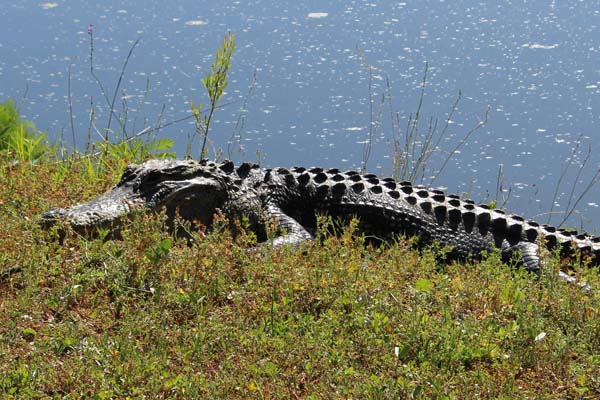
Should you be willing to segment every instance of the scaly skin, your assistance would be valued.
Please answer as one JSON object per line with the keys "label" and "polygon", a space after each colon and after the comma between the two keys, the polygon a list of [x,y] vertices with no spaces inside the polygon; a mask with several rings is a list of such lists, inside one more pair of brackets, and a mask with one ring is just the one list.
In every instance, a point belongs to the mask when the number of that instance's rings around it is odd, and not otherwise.
{"label": "scaly skin", "polygon": [[573,245],[591,256],[592,264],[600,264],[600,239],[547,226],[496,210],[436,190],[432,190],[387,178],[381,179],[371,174],[362,175],[354,171],[325,170],[321,168],[261,169],[257,165],[245,163],[236,168],[230,160],[217,164],[209,161],[175,160],[151,160],[141,164],[128,166],[117,186],[110,191],[91,201],[64,209],[53,209],[41,215],[42,226],[49,227],[60,221],[70,224],[78,232],[89,234],[99,227],[117,229],[121,220],[137,210],[156,212],[165,209],[170,219],[177,215],[189,221],[198,221],[207,226],[211,226],[213,215],[217,209],[233,220],[246,217],[261,241],[266,239],[266,225],[273,220],[282,234],[268,243],[274,246],[288,243],[293,244],[312,239],[316,229],[316,215],[323,214],[345,221],[357,216],[359,223],[359,230],[368,237],[384,241],[399,235],[417,236],[420,246],[437,242],[452,249],[447,256],[457,259],[476,257],[496,247],[501,249],[503,258],[508,259],[517,254],[526,269],[536,272],[539,268],[538,244],[543,242],[550,250],[559,245],[564,254],[571,255]]}

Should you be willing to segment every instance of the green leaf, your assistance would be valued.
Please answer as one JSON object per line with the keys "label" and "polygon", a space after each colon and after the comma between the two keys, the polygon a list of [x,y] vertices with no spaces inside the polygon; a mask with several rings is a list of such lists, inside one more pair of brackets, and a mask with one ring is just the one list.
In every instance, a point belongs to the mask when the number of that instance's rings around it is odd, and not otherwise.
{"label": "green leaf", "polygon": [[162,240],[159,245],[159,247],[162,251],[166,252],[170,250],[172,246],[172,240],[169,238]]}
{"label": "green leaf", "polygon": [[22,332],[22,336],[25,340],[29,341],[33,341],[33,340],[37,334],[36,330],[32,328],[24,328]]}
{"label": "green leaf", "polygon": [[268,376],[272,377],[276,375],[279,369],[277,365],[270,361],[267,361],[264,366],[264,370],[265,372]]}
{"label": "green leaf", "polygon": [[415,283],[413,287],[415,290],[427,293],[430,293],[434,285],[432,281],[429,280],[424,278],[419,278]]}

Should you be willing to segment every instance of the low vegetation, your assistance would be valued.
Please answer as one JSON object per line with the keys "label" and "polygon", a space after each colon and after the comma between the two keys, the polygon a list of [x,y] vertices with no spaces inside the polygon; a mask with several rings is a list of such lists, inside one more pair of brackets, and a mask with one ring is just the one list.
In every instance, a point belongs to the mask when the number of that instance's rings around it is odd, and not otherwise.
{"label": "low vegetation", "polygon": [[[0,392],[7,398],[276,398],[597,398],[600,392],[600,296],[597,290],[588,292],[556,279],[557,260],[549,259],[548,271],[538,278],[501,263],[497,253],[478,263],[438,263],[442,249],[414,250],[407,239],[383,248],[366,247],[350,226],[340,237],[326,236],[301,248],[279,248],[259,254],[244,251],[255,243],[251,234],[234,239],[223,229],[199,233],[189,242],[166,233],[161,217],[141,217],[129,224],[121,241],[86,240],[71,233],[60,243],[53,232],[42,231],[35,221],[41,210],[86,200],[114,184],[118,176],[110,173],[98,180],[90,180],[84,163],[56,164],[9,163],[5,158],[0,164]],[[600,286],[597,270],[574,270],[596,288]]]}
{"label": "low vegetation", "polygon": [[0,104],[0,152],[7,154],[16,159],[33,161],[38,159],[48,153],[51,150],[46,141],[46,135],[36,129],[34,124],[21,118],[17,107],[15,101],[11,100],[7,100]]}

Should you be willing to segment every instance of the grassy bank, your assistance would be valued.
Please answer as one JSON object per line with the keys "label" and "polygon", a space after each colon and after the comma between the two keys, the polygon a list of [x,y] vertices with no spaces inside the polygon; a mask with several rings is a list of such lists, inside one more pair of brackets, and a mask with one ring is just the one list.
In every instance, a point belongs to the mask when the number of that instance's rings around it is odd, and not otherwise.
{"label": "grassy bank", "polygon": [[[113,185],[119,176],[109,174],[94,181],[85,166],[57,164],[0,163],[0,174],[0,268],[3,272],[0,283],[0,392],[6,398],[80,397],[97,398],[382,398],[598,398],[600,391],[600,296],[597,290],[589,293],[557,280],[551,271],[538,279],[502,264],[494,253],[482,263],[438,265],[435,249],[418,253],[405,240],[385,249],[367,248],[350,233],[299,249],[281,248],[259,256],[242,250],[252,244],[252,236],[232,240],[225,232],[199,234],[191,245],[164,232],[160,217],[133,220],[122,241],[86,241],[71,234],[62,245],[35,224],[41,210],[85,200]],[[588,281],[598,288],[597,271],[589,271]]]}

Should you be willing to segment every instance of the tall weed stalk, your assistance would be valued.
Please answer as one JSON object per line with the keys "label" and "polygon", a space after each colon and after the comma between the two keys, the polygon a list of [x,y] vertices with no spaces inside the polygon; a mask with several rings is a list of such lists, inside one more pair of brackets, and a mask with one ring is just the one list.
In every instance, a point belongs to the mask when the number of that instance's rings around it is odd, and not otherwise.
{"label": "tall weed stalk", "polygon": [[[431,168],[430,163],[431,156],[436,152],[441,151],[440,143],[447,136],[452,120],[462,97],[463,92],[459,91],[442,128],[439,127],[438,118],[430,117],[423,122],[423,109],[428,79],[429,65],[425,63],[423,74],[420,86],[420,94],[415,112],[410,114],[405,129],[401,128],[401,113],[396,110],[393,103],[392,88],[388,77],[386,81],[386,89],[379,101],[374,97],[373,80],[373,71],[377,69],[368,63],[361,49],[357,48],[361,61],[362,66],[368,71],[369,77],[368,89],[369,93],[369,133],[363,149],[362,171],[366,170],[371,154],[374,139],[377,132],[382,129],[382,121],[386,105],[389,111],[393,145],[392,164],[392,174],[394,178],[414,182],[422,182],[427,172]],[[483,118],[462,137],[455,146],[448,151],[438,171],[431,171],[429,184],[433,184],[446,167],[454,155],[458,153],[459,149],[467,143],[474,133],[485,126],[488,120],[490,109],[489,105]],[[422,128],[425,123],[427,128]]]}
{"label": "tall weed stalk", "polygon": [[[131,117],[127,94],[125,90],[121,90],[127,67],[142,38],[136,39],[131,46],[120,70],[113,92],[109,94],[105,85],[97,74],[94,62],[94,30],[92,24],[88,27],[89,45],[89,72],[93,80],[97,84],[102,98],[108,107],[109,113],[104,127],[99,126],[97,107],[93,96],[90,96],[88,119],[87,136],[83,157],[90,160],[95,158],[97,162],[92,162],[96,171],[95,175],[107,168],[112,171],[122,169],[124,165],[130,162],[139,162],[151,156],[157,157],[174,156],[170,150],[173,145],[173,140],[165,138],[157,139],[152,136],[164,126],[161,113],[156,124],[147,126],[137,132],[128,130],[128,123]],[[76,130],[74,124],[71,77],[72,65],[68,67],[68,94],[67,98],[70,116],[71,130],[74,149],[72,153],[59,146],[60,154],[72,154],[77,157],[83,156],[77,154],[76,145]],[[140,100],[141,105],[149,91],[150,83],[147,79],[145,92]],[[119,133],[115,133],[111,128],[114,120],[119,124]],[[117,99],[120,92],[122,101],[121,110],[117,110]],[[57,154],[58,158],[64,160],[64,156]],[[91,138],[97,134],[97,141]],[[145,126],[148,118],[144,118]]]}
{"label": "tall weed stalk", "polygon": [[589,144],[587,150],[576,172],[570,189],[566,207],[563,212],[555,211],[558,197],[568,172],[573,166],[576,160],[581,153],[581,143],[582,137],[581,135],[576,139],[570,155],[567,159],[566,163],[562,169],[554,190],[551,205],[550,211],[548,212],[547,223],[549,223],[552,216],[557,213],[563,214],[563,217],[557,226],[562,227],[573,214],[577,213],[577,207],[581,201],[600,180],[600,168],[597,168],[591,179],[590,179],[577,196],[576,193],[580,183],[581,176],[587,165],[592,154],[592,146]]}
{"label": "tall weed stalk", "polygon": [[210,127],[213,116],[224,93],[227,86],[227,73],[231,65],[230,61],[235,49],[234,35],[230,33],[223,38],[221,46],[216,52],[215,56],[215,60],[212,64],[211,69],[201,81],[207,93],[210,103],[207,115],[202,116],[203,106],[202,102],[195,104],[193,100],[190,101],[190,109],[196,123],[196,129],[194,135],[200,135],[202,138],[202,143],[200,151],[200,159],[205,158],[207,151],[206,146]]}

